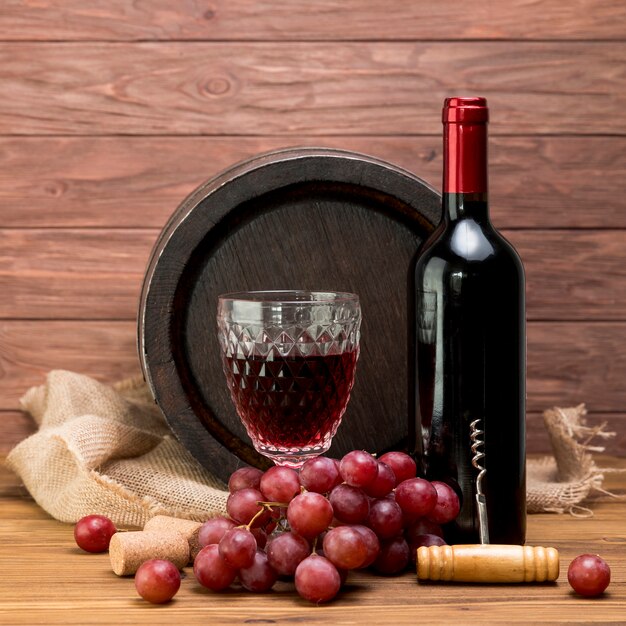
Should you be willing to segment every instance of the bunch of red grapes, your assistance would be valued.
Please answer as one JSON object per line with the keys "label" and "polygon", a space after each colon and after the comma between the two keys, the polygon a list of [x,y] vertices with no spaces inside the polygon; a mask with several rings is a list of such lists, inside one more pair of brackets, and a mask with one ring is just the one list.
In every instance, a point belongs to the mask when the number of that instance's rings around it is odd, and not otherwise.
{"label": "bunch of red grapes", "polygon": [[454,520],[459,513],[459,500],[454,490],[445,483],[416,478],[416,463],[404,452],[390,452],[377,459],[365,451],[347,453],[340,461],[326,457],[317,457],[306,462],[299,472],[286,467],[273,467],[265,472],[248,467],[234,471],[229,480],[228,517],[213,518],[204,523],[199,532],[200,551],[194,562],[194,573],[200,584],[214,591],[228,588],[238,578],[244,588],[255,592],[268,591],[280,576],[294,577],[296,590],[301,597],[316,603],[331,600],[338,592],[350,570],[368,568],[385,575],[399,574],[414,560],[417,548],[424,545],[445,545],[441,525]]}

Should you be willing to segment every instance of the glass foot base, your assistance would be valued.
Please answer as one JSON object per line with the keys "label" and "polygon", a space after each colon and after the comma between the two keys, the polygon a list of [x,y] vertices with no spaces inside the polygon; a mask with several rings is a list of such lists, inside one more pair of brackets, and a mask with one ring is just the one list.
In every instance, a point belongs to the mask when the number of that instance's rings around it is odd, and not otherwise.
{"label": "glass foot base", "polygon": [[271,459],[276,465],[289,467],[295,469],[299,469],[308,459],[317,457],[328,451],[330,444],[326,446],[318,446],[300,450],[282,450],[261,446],[255,446],[255,449],[264,456]]}

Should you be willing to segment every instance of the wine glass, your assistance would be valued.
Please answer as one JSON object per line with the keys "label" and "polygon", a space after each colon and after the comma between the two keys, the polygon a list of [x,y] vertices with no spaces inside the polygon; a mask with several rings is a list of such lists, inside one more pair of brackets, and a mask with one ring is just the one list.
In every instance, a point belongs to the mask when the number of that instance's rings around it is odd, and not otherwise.
{"label": "wine glass", "polygon": [[327,451],[342,419],[353,387],[356,364],[359,354],[361,312],[358,296],[350,293],[300,291],[255,291],[226,294],[218,298],[218,334],[224,371],[233,402],[256,450],[279,465],[298,468],[309,458],[317,456]]}

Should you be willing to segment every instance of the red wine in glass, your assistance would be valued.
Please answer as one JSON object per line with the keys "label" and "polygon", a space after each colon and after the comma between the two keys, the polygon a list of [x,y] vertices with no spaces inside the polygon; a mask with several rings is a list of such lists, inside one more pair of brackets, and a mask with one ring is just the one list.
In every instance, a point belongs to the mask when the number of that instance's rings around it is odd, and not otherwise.
{"label": "red wine in glass", "polygon": [[270,358],[254,355],[248,358],[223,356],[224,367],[233,402],[251,439],[268,451],[278,451],[296,448],[306,452],[327,448],[340,423],[348,402],[353,383],[358,351],[353,350],[338,354],[305,356],[298,355],[281,357],[274,355]]}

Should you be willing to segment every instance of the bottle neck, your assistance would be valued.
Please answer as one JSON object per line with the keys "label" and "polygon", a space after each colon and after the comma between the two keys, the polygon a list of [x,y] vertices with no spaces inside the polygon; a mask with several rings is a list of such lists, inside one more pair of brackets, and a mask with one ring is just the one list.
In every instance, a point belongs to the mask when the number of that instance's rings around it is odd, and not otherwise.
{"label": "bottle neck", "polygon": [[464,219],[472,219],[478,222],[489,222],[489,218],[488,197],[486,193],[444,193],[442,198],[443,208],[443,216],[446,221],[454,221]]}
{"label": "bottle neck", "polygon": [[444,219],[451,221],[468,218],[480,221],[488,221],[487,133],[487,122],[444,122],[444,139],[443,154],[444,158],[443,181],[443,201]]}

